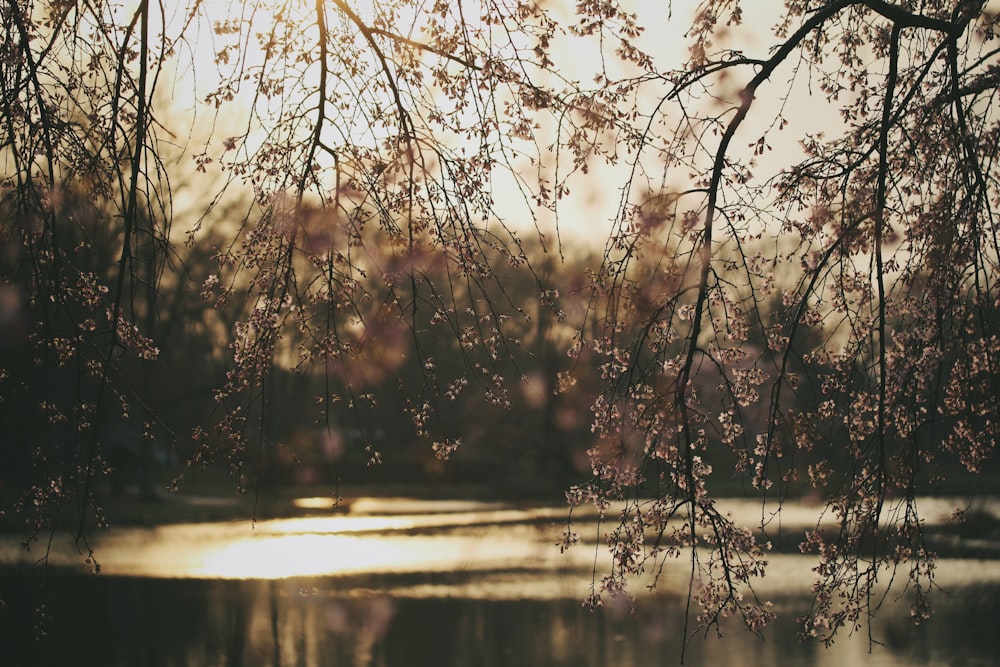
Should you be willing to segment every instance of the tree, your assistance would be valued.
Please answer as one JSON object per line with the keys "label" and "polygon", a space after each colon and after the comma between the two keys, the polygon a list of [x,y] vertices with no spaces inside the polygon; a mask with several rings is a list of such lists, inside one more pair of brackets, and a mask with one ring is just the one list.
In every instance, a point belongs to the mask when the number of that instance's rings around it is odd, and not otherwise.
{"label": "tree", "polygon": [[[618,563],[602,586],[616,591],[627,575],[677,555],[675,549],[646,548],[643,533],[672,534],[674,543],[693,544],[699,531],[708,539],[705,560],[692,556],[692,575],[703,578],[701,622],[715,623],[721,614],[739,612],[752,628],[767,618],[765,607],[734,595],[733,582],[759,575],[764,556],[750,534],[719,513],[710,492],[711,470],[701,461],[711,430],[734,448],[736,466],[746,466],[761,493],[800,474],[787,460],[838,433],[849,458],[843,470],[811,470],[840,528],[836,534],[809,533],[802,548],[820,553],[815,609],[805,621],[805,632],[829,639],[839,626],[854,625],[879,603],[873,587],[884,566],[906,565],[917,619],[924,617],[933,577],[933,557],[925,545],[916,504],[918,471],[940,457],[959,453],[971,472],[980,469],[996,443],[995,241],[992,212],[991,150],[982,138],[997,129],[989,107],[992,20],[980,4],[846,2],[787,3],[774,48],[760,58],[729,50],[709,54],[707,42],[720,26],[740,23],[740,3],[703,3],[691,32],[694,39],[688,67],[667,77],[662,101],[686,103],[673,131],[663,138],[666,168],[693,171],[694,185],[674,195],[675,212],[667,230],[684,244],[663,259],[681,287],[644,320],[638,336],[618,337],[621,308],[609,314],[601,346],[607,357],[608,387],[596,411],[596,428],[619,439],[629,425],[643,462],[636,470],[595,460],[602,484],[581,489],[578,497],[629,497],[645,481],[657,489],[650,507],[634,499],[612,537]],[[762,179],[757,172],[802,82],[811,85],[840,112],[844,124],[829,136],[805,134],[801,158]],[[628,295],[630,258],[648,243],[640,209],[625,203],[606,255],[603,288]],[[825,344],[800,358],[806,366],[820,368],[817,408],[800,411],[786,404],[789,394],[802,391],[802,375],[790,372],[802,328],[823,324]],[[792,317],[765,330],[763,346],[749,346],[746,319],[777,288]],[[743,155],[735,146],[768,88],[778,112],[749,138],[750,155]],[[722,375],[722,409],[705,410],[694,381],[707,368]],[[702,113],[691,111],[689,96],[708,96],[738,76],[735,94]],[[750,431],[741,411],[757,402],[769,377],[768,418]],[[636,141],[640,151],[657,147],[656,114]],[[778,268],[798,270],[790,283],[775,283]],[[788,248],[774,243],[777,234],[801,239]],[[658,344],[673,337],[683,341],[679,351]],[[902,317],[921,326],[895,327]],[[683,524],[667,523],[681,513]]]}
{"label": "tree", "polygon": [[[558,293],[527,259],[521,236],[535,234],[546,251],[563,257],[567,217],[586,215],[574,193],[594,188],[617,199],[600,268],[591,271],[585,312],[566,351],[579,362],[557,376],[563,389],[596,358],[602,375],[593,410],[592,480],[569,491],[570,502],[616,508],[608,538],[615,562],[590,601],[625,593],[628,580],[688,557],[698,623],[710,629],[725,614],[739,614],[757,632],[771,615],[765,603],[740,591],[766,570],[766,546],[716,508],[711,461],[726,460],[764,498],[783,498],[789,482],[808,475],[840,529],[810,532],[802,547],[819,554],[817,602],[803,629],[828,640],[878,607],[874,585],[883,567],[906,570],[917,620],[926,616],[934,559],[924,542],[917,503],[935,463],[955,457],[974,473],[990,460],[998,436],[996,159],[997,15],[978,0],[785,0],[752,7],[773,24],[770,44],[747,44],[740,0],[676,1],[638,16],[623,2],[387,2],[183,3],[178,5],[8,1],[1,6],[0,81],[3,108],[4,272],[19,325],[4,333],[31,350],[35,366],[4,371],[5,397],[31,390],[33,427],[22,429],[36,466],[25,492],[40,531],[53,525],[61,507],[74,507],[77,538],[86,545],[95,477],[103,470],[101,420],[139,418],[146,427],[163,420],[147,382],[160,360],[161,297],[209,234],[227,238],[212,249],[217,266],[196,281],[229,323],[230,370],[213,394],[216,410],[194,433],[199,458],[222,455],[242,480],[248,455],[269,437],[267,400],[276,367],[338,380],[316,397],[321,424],[339,404],[355,413],[367,459],[383,457],[366,434],[364,405],[374,404],[370,363],[393,375],[405,356],[426,371],[403,393],[413,432],[445,458],[460,445],[463,425],[444,406],[455,391],[473,391],[496,406],[510,406],[510,383],[519,381],[517,332],[530,329],[531,310],[506,293],[498,263],[526,272],[538,286],[538,305],[562,319]],[[114,262],[91,265],[93,227],[71,193],[85,193],[110,234]],[[431,348],[453,338],[465,371],[445,381],[435,376]],[[215,176],[183,211],[170,186],[193,175]],[[659,32],[682,24],[687,55],[677,61]],[[219,215],[227,192],[252,193],[239,218]]]}

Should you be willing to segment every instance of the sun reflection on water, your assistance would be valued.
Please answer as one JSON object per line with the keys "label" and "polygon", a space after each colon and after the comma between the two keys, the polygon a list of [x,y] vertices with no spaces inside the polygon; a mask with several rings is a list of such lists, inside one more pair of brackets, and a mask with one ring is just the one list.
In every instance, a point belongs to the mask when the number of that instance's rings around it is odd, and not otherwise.
{"label": "sun reflection on water", "polygon": [[249,578],[266,579],[375,572],[435,572],[486,569],[507,566],[514,562],[531,562],[537,555],[537,544],[519,540],[500,542],[472,533],[450,535],[434,534],[423,535],[378,533],[360,536],[315,531],[315,524],[310,532],[302,532],[293,525],[303,520],[284,520],[268,527],[267,531],[237,538],[232,537],[206,546],[198,558],[190,558],[184,572],[175,572],[176,576],[237,579]]}
{"label": "sun reflection on water", "polygon": [[[346,511],[298,518],[228,521],[119,528],[101,534],[93,546],[102,572],[112,576],[164,578],[243,579],[275,580],[296,577],[397,573],[454,573],[458,574],[515,573],[521,583],[491,580],[495,588],[523,596],[528,572],[538,574],[531,581],[534,596],[541,576],[568,575],[575,583],[586,582],[595,568],[604,568],[611,554],[599,542],[583,544],[562,554],[557,546],[559,532],[565,529],[565,509],[560,507],[518,508],[481,503],[414,501],[410,499],[355,499]],[[807,589],[815,577],[813,559],[802,555],[771,553],[771,575],[758,585],[762,594]],[[937,570],[935,583],[967,585],[970,577],[1000,582],[1000,565],[995,561],[976,561],[972,567],[954,560]],[[49,545],[46,563],[53,567],[82,569],[81,556],[70,535],[58,534]],[[792,503],[781,508],[781,529],[792,533],[816,526],[815,507]],[[25,551],[18,536],[0,536],[0,565],[29,565],[39,559],[38,550]],[[737,521],[749,525],[762,519],[760,504],[732,501],[727,508]],[[922,507],[929,521],[943,521],[954,503],[948,499],[922,499]],[[660,582],[660,589],[684,590],[688,569],[668,567]],[[1000,501],[990,501],[984,510],[1000,515]]]}
{"label": "sun reflection on water", "polygon": [[398,550],[383,540],[338,535],[288,534],[279,536],[252,536],[230,542],[221,548],[206,553],[199,565],[193,565],[191,575],[196,577],[277,579],[298,576],[309,576],[365,570],[369,568],[390,567],[401,559]]}
{"label": "sun reflection on water", "polygon": [[[482,523],[488,519],[500,523],[522,521],[535,515],[521,510],[484,511],[465,505],[466,511],[429,514],[373,515],[346,514],[257,521],[250,530],[245,525],[229,524],[209,533],[199,526],[177,526],[158,536],[157,542],[162,549],[178,544],[188,544],[188,551],[183,561],[156,559],[171,572],[170,576],[239,579],[250,578],[265,579],[373,572],[450,571],[502,566],[537,558],[539,536],[532,527],[525,529],[526,534],[515,537],[515,530],[509,527],[505,540],[485,536]],[[544,545],[550,548],[555,542],[547,534]]]}

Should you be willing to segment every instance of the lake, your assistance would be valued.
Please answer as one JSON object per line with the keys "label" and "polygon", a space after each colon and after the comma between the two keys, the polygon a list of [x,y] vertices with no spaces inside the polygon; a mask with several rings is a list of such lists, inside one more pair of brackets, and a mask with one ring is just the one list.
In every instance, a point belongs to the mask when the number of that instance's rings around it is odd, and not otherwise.
{"label": "lake", "polygon": [[[515,508],[477,503],[429,503],[372,499],[352,506],[351,513],[297,518],[115,529],[100,537],[97,547],[103,574],[86,574],[70,541],[55,541],[47,573],[27,565],[38,555],[21,551],[16,536],[0,535],[0,646],[3,665],[235,666],[239,665],[430,666],[643,666],[679,664],[683,640],[683,566],[654,594],[641,594],[636,615],[610,605],[593,613],[582,607],[595,557],[593,546],[582,545],[562,555],[555,546],[565,508]],[[773,601],[779,615],[762,640],[733,626],[724,639],[696,636],[688,642],[685,665],[1000,665],[1000,562],[992,559],[952,558],[941,560],[933,618],[919,627],[906,621],[906,604],[891,597],[871,628],[874,646],[865,632],[842,636],[831,649],[798,640],[795,618],[809,607],[810,558],[776,553],[760,593]],[[789,507],[789,525],[794,525],[796,508]]]}

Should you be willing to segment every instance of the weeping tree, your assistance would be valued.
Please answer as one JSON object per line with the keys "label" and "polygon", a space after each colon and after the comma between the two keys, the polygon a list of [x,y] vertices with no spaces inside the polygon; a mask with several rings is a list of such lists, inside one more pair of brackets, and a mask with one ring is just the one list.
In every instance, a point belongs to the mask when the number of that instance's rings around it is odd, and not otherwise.
{"label": "weeping tree", "polygon": [[[817,555],[816,601],[802,631],[829,641],[840,626],[853,627],[879,606],[879,573],[905,571],[917,619],[926,618],[935,562],[922,533],[917,496],[933,490],[935,465],[953,458],[973,473],[987,465],[997,440],[998,383],[996,174],[998,53],[992,8],[977,0],[704,1],[630,7],[626,2],[438,2],[128,3],[8,0],[0,8],[3,197],[4,369],[5,420],[17,427],[5,454],[31,453],[14,508],[27,514],[36,535],[68,522],[86,553],[97,505],[93,485],[108,469],[104,423],[137,420],[146,435],[196,441],[192,462],[227,460],[240,484],[253,479],[247,462],[268,438],[270,385],[276,368],[319,378],[315,418],[328,429],[336,405],[355,415],[363,453],[374,464],[383,456],[368,434],[386,380],[408,359],[424,370],[416,383],[398,383],[414,436],[443,459],[461,447],[464,425],[448,407],[459,393],[505,408],[519,376],[520,335],[541,312],[564,329],[568,358],[555,390],[571,392],[577,376],[601,375],[592,409],[592,477],[566,492],[571,505],[597,504],[612,557],[608,571],[596,574],[590,604],[627,593],[631,580],[676,568],[688,570],[690,620],[709,630],[731,614],[759,632],[772,613],[752,592],[768,560],[760,526],[739,526],[715,504],[717,481],[738,476],[752,495],[780,504],[793,481],[807,480],[824,499],[831,529],[807,532],[801,549]],[[199,333],[228,345],[228,369],[207,395],[214,406],[191,434],[171,429],[150,385],[162,364],[163,294],[192,290],[219,313]],[[569,235],[606,238],[600,263],[572,296],[586,307],[562,310],[560,291],[530,263],[523,238],[566,261]],[[538,286],[537,303],[522,303],[504,288],[509,270],[524,271]],[[462,362],[441,373],[432,353],[444,339]],[[209,272],[188,260],[208,246],[215,265]],[[571,522],[563,547],[578,540]]]}
{"label": "weeping tree", "polygon": [[[689,30],[690,56],[684,68],[664,73],[640,56],[647,73],[613,89],[633,95],[652,82],[656,106],[631,131],[637,157],[625,192],[640,185],[666,202],[649,211],[624,197],[595,287],[615,296],[612,308],[593,314],[606,324],[602,336],[588,343],[604,355],[605,390],[594,407],[594,432],[616,445],[595,454],[596,481],[573,490],[573,502],[626,500],[618,526],[608,537],[615,563],[593,595],[623,590],[630,575],[661,568],[687,551],[701,624],[715,625],[723,615],[739,614],[753,630],[771,615],[764,603],[737,590],[765,572],[766,554],[752,533],[720,512],[712,495],[713,471],[703,460],[708,443],[731,447],[733,464],[762,496],[783,497],[784,486],[802,474],[822,493],[836,530],[807,532],[800,548],[818,555],[815,605],[803,620],[805,633],[830,641],[840,626],[854,627],[880,604],[879,574],[904,569],[917,621],[926,617],[935,561],[922,532],[917,495],[932,488],[922,470],[956,455],[971,473],[982,469],[997,439],[996,236],[992,208],[996,196],[991,166],[993,19],[981,3],[842,2],[785,4],[772,47],[753,56],[737,48],[712,51],[712,38],[743,20],[740,3],[702,3]],[[677,286],[649,301],[629,275],[635,256],[662,252],[662,270]],[[795,136],[797,151],[781,135],[817,107],[834,109],[838,118]],[[776,292],[786,308],[771,323],[757,310]],[[654,187],[679,173],[690,181],[664,194]],[[717,378],[716,395],[708,399],[697,381],[707,373]],[[795,462],[819,447],[827,453],[804,467]],[[802,345],[803,333],[822,330],[820,344]],[[663,167],[652,173],[642,158],[656,153]],[[806,391],[816,399],[805,409],[792,399]],[[766,323],[755,340],[751,321]]]}

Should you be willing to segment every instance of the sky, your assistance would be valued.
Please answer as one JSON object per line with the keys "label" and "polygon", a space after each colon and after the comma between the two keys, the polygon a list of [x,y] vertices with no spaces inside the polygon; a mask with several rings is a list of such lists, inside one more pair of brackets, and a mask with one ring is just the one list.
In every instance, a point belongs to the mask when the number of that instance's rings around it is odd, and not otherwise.
{"label": "sky", "polygon": [[[265,30],[273,20],[268,15],[269,2],[259,8],[221,0],[204,0],[202,5],[207,18],[193,26],[192,37],[179,52],[181,65],[172,75],[169,87],[170,104],[177,115],[167,124],[191,154],[204,149],[217,160],[252,152],[261,144],[259,135],[252,133],[237,145],[236,154],[226,150],[227,140],[245,133],[247,126],[247,111],[253,102],[252,86],[245,86],[219,115],[204,97],[218,82],[215,54],[234,35],[220,36],[212,33],[212,23],[251,14],[253,31]],[[616,167],[592,161],[588,175],[577,175],[572,183],[573,196],[560,202],[558,213],[559,234],[565,242],[587,244],[604,241],[610,231],[620,203],[621,189],[629,180],[629,158]],[[807,132],[835,133],[842,122],[835,106],[810,93],[801,77],[792,91],[783,113],[788,125],[782,133],[770,132],[767,139],[773,150],[758,158],[758,173],[772,175],[800,154],[798,140]],[[636,43],[651,54],[661,71],[683,66],[688,54],[688,41],[684,36],[699,0],[625,0],[624,6],[633,5],[645,30]],[[612,45],[600,45],[594,40],[565,35],[551,44],[557,75],[589,85],[605,63],[613,70]],[[719,45],[744,51],[763,58],[778,41],[770,30],[779,18],[783,3],[778,0],[756,0],[744,3],[744,25],[729,31]],[[784,93],[788,91],[790,71],[784,67],[760,91],[755,106],[734,143],[735,152],[744,151],[774,119]],[[495,182],[497,213],[515,227],[532,230],[531,215],[539,216],[539,227],[551,240],[555,222],[552,216],[536,210],[528,211],[509,178],[498,175]],[[574,4],[571,0],[546,0],[545,6],[563,21],[572,21]],[[641,102],[643,112],[655,108],[665,88],[652,86]],[[196,177],[201,186],[189,192],[196,199],[204,194],[205,177],[190,172],[193,165],[177,165],[184,178]],[[688,174],[675,172],[664,177],[669,187],[687,187]],[[243,54],[243,67],[260,63],[261,51],[250,49]],[[556,127],[539,128],[539,146],[551,143]],[[310,12],[310,2],[294,0],[286,5],[305,16]],[[361,15],[370,14],[375,5],[367,2],[351,4]],[[183,10],[171,5],[175,13],[167,21],[174,24],[184,19]],[[198,201],[190,201],[192,212],[198,209]],[[339,129],[357,122],[351,118]],[[221,68],[238,66],[235,60]],[[994,0],[989,4],[1000,6],[1000,0]]]}

